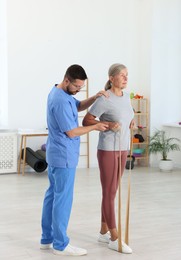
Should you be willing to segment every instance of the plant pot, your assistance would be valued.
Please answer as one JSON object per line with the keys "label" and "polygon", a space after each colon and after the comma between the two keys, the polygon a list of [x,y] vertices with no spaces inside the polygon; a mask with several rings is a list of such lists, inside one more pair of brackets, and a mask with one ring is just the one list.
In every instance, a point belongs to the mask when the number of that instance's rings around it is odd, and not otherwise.
{"label": "plant pot", "polygon": [[160,160],[159,165],[160,170],[163,171],[172,171],[173,167],[173,161],[171,160]]}

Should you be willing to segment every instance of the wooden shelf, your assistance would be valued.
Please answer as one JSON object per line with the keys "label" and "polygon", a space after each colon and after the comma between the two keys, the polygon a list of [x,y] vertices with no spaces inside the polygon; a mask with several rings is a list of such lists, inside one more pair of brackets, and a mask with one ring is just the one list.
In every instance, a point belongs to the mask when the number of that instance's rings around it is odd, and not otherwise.
{"label": "wooden shelf", "polygon": [[[144,137],[144,142],[140,142],[132,143],[133,151],[133,155],[134,153],[134,149],[139,148],[143,148],[144,150],[143,154],[140,155],[142,156],[135,156],[135,160],[139,163],[137,164],[145,163],[147,166],[149,162],[149,154],[148,150],[149,140],[149,118],[148,103],[148,99],[146,98],[140,99],[136,99],[132,98],[131,101],[133,108],[135,112],[134,115],[134,119],[136,123],[136,126],[142,126],[143,128],[138,127],[138,128],[133,130],[133,135],[138,134],[142,135],[143,139]],[[140,111],[140,113],[137,113],[137,111]]]}
{"label": "wooden shelf", "polygon": [[134,142],[133,145],[148,145],[148,142]]}
{"label": "wooden shelf", "polygon": [[147,113],[139,113],[135,112],[134,115],[141,116],[145,116],[149,114]]}

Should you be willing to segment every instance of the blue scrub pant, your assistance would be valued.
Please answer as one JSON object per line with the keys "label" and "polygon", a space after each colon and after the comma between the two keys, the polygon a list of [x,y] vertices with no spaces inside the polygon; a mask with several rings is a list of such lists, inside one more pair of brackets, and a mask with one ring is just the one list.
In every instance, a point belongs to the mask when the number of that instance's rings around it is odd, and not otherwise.
{"label": "blue scrub pant", "polygon": [[68,245],[69,241],[67,234],[67,229],[71,211],[73,199],[73,195],[75,175],[76,168],[64,168],[52,167],[48,166],[48,176],[50,185],[46,192],[43,204],[42,217],[42,233],[41,244],[48,244],[53,242],[53,248],[57,249],[62,251]]}

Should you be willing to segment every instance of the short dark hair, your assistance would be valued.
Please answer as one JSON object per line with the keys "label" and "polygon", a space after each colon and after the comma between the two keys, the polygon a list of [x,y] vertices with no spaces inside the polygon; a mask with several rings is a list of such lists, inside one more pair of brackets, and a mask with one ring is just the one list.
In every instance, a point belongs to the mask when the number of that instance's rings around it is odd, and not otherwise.
{"label": "short dark hair", "polygon": [[85,70],[80,65],[74,64],[75,65],[71,65],[70,68],[69,66],[65,74],[64,78],[66,77],[71,81],[73,81],[77,79],[82,80],[86,80],[87,78],[87,76]]}

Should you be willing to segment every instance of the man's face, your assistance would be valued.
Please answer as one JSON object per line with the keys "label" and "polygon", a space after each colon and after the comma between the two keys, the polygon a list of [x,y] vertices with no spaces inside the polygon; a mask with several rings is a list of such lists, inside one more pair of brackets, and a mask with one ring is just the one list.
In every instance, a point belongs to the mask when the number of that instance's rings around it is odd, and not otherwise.
{"label": "man's face", "polygon": [[86,80],[81,80],[77,79],[73,81],[68,80],[67,90],[68,94],[72,95],[76,95],[81,89],[82,88],[84,87],[85,81]]}

